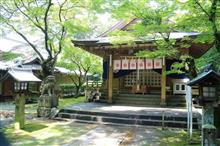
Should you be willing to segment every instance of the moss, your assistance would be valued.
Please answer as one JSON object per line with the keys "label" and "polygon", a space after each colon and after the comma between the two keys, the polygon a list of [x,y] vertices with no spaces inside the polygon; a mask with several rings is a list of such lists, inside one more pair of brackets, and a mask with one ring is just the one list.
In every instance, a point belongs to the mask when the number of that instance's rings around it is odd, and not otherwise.
{"label": "moss", "polygon": [[23,129],[23,130],[28,132],[32,132],[43,129],[49,127],[45,125],[40,123],[28,123],[30,124],[25,124],[24,128]]}
{"label": "moss", "polygon": [[75,123],[73,124],[69,122],[65,122],[49,121],[43,120],[45,121],[29,121],[27,125],[25,130],[20,130],[16,131],[13,126],[7,127],[3,130],[6,136],[10,141],[11,145],[24,146],[28,146],[43,145],[41,146],[63,145],[67,144],[76,138],[84,134],[89,130],[95,128],[86,126],[83,124],[79,124]]}
{"label": "moss", "polygon": [[201,141],[200,136],[200,132],[198,131],[194,131],[193,136],[193,138],[189,141],[190,140],[186,140],[188,139],[188,135],[187,131],[181,130],[180,131],[178,130],[166,129],[168,130],[162,130],[164,131],[159,130],[158,133],[160,133],[160,135],[161,139],[159,140],[160,146],[178,146],[176,145],[181,146],[200,146]]}

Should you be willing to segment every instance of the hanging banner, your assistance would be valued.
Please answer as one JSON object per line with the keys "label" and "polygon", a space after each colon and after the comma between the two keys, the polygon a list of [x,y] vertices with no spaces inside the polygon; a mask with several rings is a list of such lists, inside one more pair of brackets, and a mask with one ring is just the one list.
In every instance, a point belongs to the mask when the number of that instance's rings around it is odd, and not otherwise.
{"label": "hanging banner", "polygon": [[138,59],[137,63],[138,61],[137,65],[138,63],[138,69],[145,69],[145,63],[144,59]]}
{"label": "hanging banner", "polygon": [[132,70],[133,70],[137,69],[137,63],[136,59],[131,59],[130,61],[130,65],[129,69]]}
{"label": "hanging banner", "polygon": [[161,69],[162,67],[162,61],[163,63],[162,59],[154,59],[154,69]]}
{"label": "hanging banner", "polygon": [[147,69],[153,69],[153,60],[151,59],[146,59],[145,62],[146,66],[144,67]]}
{"label": "hanging banner", "polygon": [[127,59],[123,59],[122,62],[122,64],[121,67],[122,65],[121,69],[124,70],[128,70],[129,68],[129,61]]}
{"label": "hanging banner", "polygon": [[120,70],[121,68],[121,60],[114,60],[113,63],[113,69],[116,70]]}

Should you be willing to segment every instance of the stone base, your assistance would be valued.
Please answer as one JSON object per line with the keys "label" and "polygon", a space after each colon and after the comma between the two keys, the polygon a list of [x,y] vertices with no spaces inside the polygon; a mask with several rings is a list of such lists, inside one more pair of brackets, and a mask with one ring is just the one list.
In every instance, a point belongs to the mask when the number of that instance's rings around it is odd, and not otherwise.
{"label": "stone base", "polygon": [[39,107],[38,106],[37,112],[37,116],[40,117],[46,117],[44,118],[50,117],[51,113],[51,108]]}

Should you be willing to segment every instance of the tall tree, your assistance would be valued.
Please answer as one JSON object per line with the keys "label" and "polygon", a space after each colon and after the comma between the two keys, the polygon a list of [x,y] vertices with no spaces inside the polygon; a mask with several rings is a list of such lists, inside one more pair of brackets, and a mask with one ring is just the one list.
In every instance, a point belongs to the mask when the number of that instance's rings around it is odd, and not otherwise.
{"label": "tall tree", "polygon": [[[68,38],[72,37],[80,32],[87,31],[87,27],[88,21],[85,20],[90,20],[91,13],[88,13],[89,9],[93,8],[93,4],[91,0],[11,0],[9,1],[1,0],[0,7],[0,17],[1,23],[16,33],[27,42],[28,45],[33,49],[40,59],[42,68],[42,75],[43,81],[41,93],[38,104],[38,116],[42,116],[46,117],[50,116],[53,107],[57,107],[58,101],[57,96],[54,91],[56,87],[55,77],[50,75],[54,75],[54,68],[58,58],[64,47],[64,43],[68,43]],[[32,37],[37,38],[38,42],[33,41]],[[52,92],[44,92],[49,90]]]}
{"label": "tall tree", "polygon": [[[57,1],[47,0],[15,0],[7,1],[1,0],[0,7],[0,16],[1,24],[4,25],[15,32],[26,41],[29,45],[35,52],[41,60],[42,68],[42,72],[43,78],[49,75],[53,75],[54,67],[58,57],[62,50],[66,39],[67,38],[75,33],[80,30],[84,30],[82,24],[88,24],[86,23],[81,23],[82,19],[79,17],[85,13],[86,3],[83,3],[83,1],[73,0],[61,0]],[[37,42],[33,42],[33,37],[38,40]]]}
{"label": "tall tree", "polygon": [[[196,41],[213,44],[212,48],[207,55],[203,56],[206,57],[198,60],[199,66],[203,66],[208,63],[212,63],[214,64],[216,68],[220,68],[219,64],[216,60],[220,54],[220,18],[219,20],[220,14],[220,1],[218,0],[203,1],[197,0],[192,0],[180,1],[176,0],[177,4],[178,4],[179,8],[182,12],[176,18],[176,22],[179,28],[179,29],[187,31],[195,31],[201,33],[197,39],[194,41]],[[210,54],[214,54],[212,55],[210,57]]]}
{"label": "tall tree", "polygon": [[[118,34],[127,35],[128,43],[138,38],[144,41],[150,38],[154,39],[159,37],[163,39],[154,42],[158,49],[153,51],[155,52],[147,51],[140,52],[136,55],[140,56],[151,57],[158,57],[165,56],[174,57],[178,59],[182,60],[182,63],[173,67],[178,70],[175,72],[180,72],[184,66],[184,70],[188,72],[191,77],[196,75],[196,69],[194,57],[186,56],[181,57],[175,48],[176,44],[175,40],[170,38],[170,33],[174,31],[199,32],[201,34],[194,41],[205,43],[213,43],[214,47],[219,51],[219,43],[220,35],[219,37],[220,19],[217,19],[220,15],[219,7],[220,5],[218,0],[203,1],[197,0],[187,0],[183,1],[177,0],[139,0],[141,1],[133,0],[127,0],[121,1],[115,0],[112,8],[114,13],[117,18],[128,19],[138,18],[141,21],[133,27],[134,31],[123,33],[116,33],[116,37]],[[189,44],[185,43],[189,41],[184,41],[179,44],[183,47],[189,47]],[[120,40],[116,40],[116,43],[120,43]],[[122,37],[125,40],[121,41],[124,43],[126,38]]]}
{"label": "tall tree", "polygon": [[[130,19],[130,20],[135,18],[139,19],[138,23],[134,24],[130,29],[134,29],[136,31],[124,31],[123,33],[119,32],[123,35],[127,35],[133,37],[133,41],[134,40],[138,38],[139,39],[145,41],[149,39],[153,39],[158,40],[154,42],[158,49],[154,51],[154,53],[150,52],[146,52],[146,51],[138,53],[139,56],[154,57],[174,56],[176,53],[175,45],[176,43],[174,39],[170,38],[170,33],[174,31],[175,27],[175,24],[171,22],[174,14],[174,10],[176,9],[176,5],[170,1],[164,0],[150,1],[152,0],[139,0],[141,1],[133,0],[125,0],[123,1],[118,3],[117,7],[118,8],[113,10],[114,13],[117,18],[126,19]],[[129,41],[132,41],[132,39],[129,39]]]}
{"label": "tall tree", "polygon": [[88,75],[89,73],[90,75],[97,74],[101,74],[102,70],[101,71],[102,66],[101,64],[102,60],[101,58],[87,52],[78,48],[72,49],[72,46],[66,46],[63,52],[60,63],[59,61],[58,64],[58,66],[64,67],[69,69],[73,73],[69,74],[69,77],[72,81],[76,88],[76,95],[78,95],[80,90],[85,82],[86,82],[86,78]]}
{"label": "tall tree", "polygon": [[[180,8],[175,1],[168,0],[154,0],[156,1],[148,0],[139,0],[141,1],[133,0],[124,0],[117,3],[116,10],[114,7],[113,10],[115,16],[124,19],[130,19],[136,18],[140,20],[131,27],[134,31],[122,31],[116,32],[116,35],[121,34],[120,38],[123,38],[122,43],[125,43],[126,38],[128,41],[128,43],[138,39],[143,41],[152,40],[153,38],[156,48],[152,51],[139,51],[136,55],[141,57],[156,58],[166,57],[178,59],[182,59],[182,64],[177,66],[181,66],[181,68],[175,71],[177,73],[183,70],[193,77],[196,76],[196,69],[193,57],[182,57],[176,46],[180,45],[183,47],[188,47],[190,46],[183,41],[177,44],[176,39],[172,38],[171,35],[174,32],[179,31],[175,19],[178,14],[177,10]],[[192,67],[189,69],[185,68],[185,64]],[[116,43],[121,43],[119,38]],[[127,38],[121,36],[128,36]],[[115,33],[112,34],[115,36]]]}

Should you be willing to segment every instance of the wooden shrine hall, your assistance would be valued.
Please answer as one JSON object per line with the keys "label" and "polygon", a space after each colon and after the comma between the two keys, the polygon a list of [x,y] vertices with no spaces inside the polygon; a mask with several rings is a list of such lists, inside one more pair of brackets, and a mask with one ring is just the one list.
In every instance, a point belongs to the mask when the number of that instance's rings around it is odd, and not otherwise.
{"label": "wooden shrine hall", "polygon": [[[132,24],[133,26],[135,20],[133,20],[126,24],[124,20],[120,22],[96,38],[92,39],[74,40],[72,41],[74,45],[83,49],[91,53],[99,56],[103,58],[103,86],[101,90],[101,94],[107,99],[108,103],[117,102],[115,103],[120,103],[129,99],[132,99],[131,104],[135,104],[139,101],[140,104],[146,105],[151,100],[143,102],[144,99],[151,98],[158,99],[156,103],[157,104],[165,106],[165,105],[169,105],[169,101],[172,97],[174,101],[181,96],[185,105],[186,81],[187,83],[188,79],[184,74],[178,75],[167,75],[165,71],[170,70],[171,65],[177,61],[178,59],[162,57],[162,58],[151,59],[149,58],[140,58],[135,55],[137,52],[147,50],[153,51],[156,47],[154,43],[155,40],[141,41],[137,41],[132,45],[124,44],[114,45],[110,42],[111,38],[107,36],[111,32],[118,29],[123,30],[127,30]],[[195,58],[201,57],[212,46],[209,44],[195,43],[191,40],[189,48],[182,48],[177,44],[186,37],[191,39],[195,38],[200,34],[196,33],[174,32],[170,34],[170,39],[176,39],[178,52],[177,56],[185,55],[189,55]]]}

